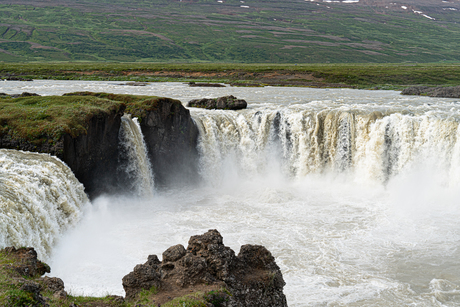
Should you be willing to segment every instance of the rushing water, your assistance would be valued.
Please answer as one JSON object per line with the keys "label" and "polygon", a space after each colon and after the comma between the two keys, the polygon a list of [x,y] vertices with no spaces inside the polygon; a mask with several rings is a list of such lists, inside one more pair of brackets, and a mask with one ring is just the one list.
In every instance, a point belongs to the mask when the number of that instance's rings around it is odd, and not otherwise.
{"label": "rushing water", "polygon": [[121,119],[121,125],[119,134],[120,154],[120,165],[121,171],[126,173],[131,186],[126,190],[133,191],[134,195],[138,197],[152,197],[154,189],[154,180],[151,166],[148,158],[147,147],[144,141],[140,126],[137,118],[132,119],[130,114],[124,114]]}
{"label": "rushing water", "polygon": [[80,220],[83,208],[89,201],[84,191],[84,187],[75,177],[71,170],[58,159],[47,154],[32,153],[5,149],[0,149],[0,246],[34,246],[41,257],[46,257],[51,251],[62,233]]}
{"label": "rushing water", "polygon": [[36,81],[7,83],[2,91],[7,93],[34,92],[41,94],[57,94],[81,90],[166,96],[186,101],[196,98],[221,96],[231,94],[248,101],[249,109],[241,111],[217,111],[190,109],[200,131],[201,174],[205,181],[199,188],[163,191],[145,199],[128,196],[123,198],[101,197],[85,208],[84,217],[74,229],[66,232],[51,253],[52,275],[62,277],[71,293],[103,295],[110,293],[123,294],[121,278],[151,254],[160,255],[167,247],[180,243],[186,245],[189,237],[215,227],[223,234],[225,244],[237,251],[242,244],[262,244],[273,253],[286,281],[285,292],[290,306],[460,306],[460,189],[459,100],[400,96],[398,92],[339,89],[277,88],[191,88],[179,83],[161,83],[140,87],[121,86],[114,82],[85,82]]}

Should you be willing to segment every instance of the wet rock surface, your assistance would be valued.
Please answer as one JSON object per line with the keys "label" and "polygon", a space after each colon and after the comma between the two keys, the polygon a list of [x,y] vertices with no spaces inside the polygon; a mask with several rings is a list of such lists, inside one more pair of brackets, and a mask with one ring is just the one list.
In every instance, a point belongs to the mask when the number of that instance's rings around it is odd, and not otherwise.
{"label": "wet rock surface", "polygon": [[216,289],[224,289],[229,292],[212,293],[221,301],[221,306],[241,307],[246,306],[287,306],[286,299],[283,293],[285,283],[280,270],[271,254],[265,247],[257,245],[246,245],[242,246],[239,254],[235,256],[235,252],[223,244],[223,238],[217,230],[210,230],[202,235],[192,236],[189,241],[187,249],[181,245],[172,246],[163,253],[163,261],[159,261],[157,255],[150,255],[146,263],[137,265],[132,272],[125,276],[122,281],[126,294],[126,299],[132,300],[143,290],[148,290],[154,287],[159,290],[155,302],[161,304],[174,298],[191,292]]}
{"label": "wet rock surface", "polygon": [[405,89],[400,93],[403,95],[419,95],[432,97],[445,98],[460,98],[460,86],[448,87],[435,87],[419,86],[414,87],[410,87]]}
{"label": "wet rock surface", "polygon": [[187,84],[191,87],[225,87],[225,85],[217,83],[202,83],[190,82]]}
{"label": "wet rock surface", "polygon": [[197,148],[198,136],[198,129],[190,115],[189,110],[184,107],[179,100],[165,99],[158,100],[156,108],[148,111],[145,115],[140,118],[140,125],[148,151],[149,159],[153,169],[156,186],[179,186],[193,184],[197,182],[198,172],[198,161],[199,157]]}
{"label": "wet rock surface", "polygon": [[118,143],[118,136],[121,123],[121,117],[125,108],[120,108],[120,110],[112,111],[108,114],[104,115],[97,115],[88,119],[88,124],[87,133],[73,137],[69,134],[65,134],[60,143],[63,151],[56,154],[62,160],[70,167],[77,178],[85,187],[85,191],[91,199],[105,193],[115,193],[117,189]]}
{"label": "wet rock surface", "polygon": [[236,98],[235,96],[229,95],[230,96],[218,97],[220,98],[211,99],[205,98],[192,100],[188,102],[187,107],[194,107],[210,109],[215,109],[238,110],[247,108],[247,103],[245,100]]}

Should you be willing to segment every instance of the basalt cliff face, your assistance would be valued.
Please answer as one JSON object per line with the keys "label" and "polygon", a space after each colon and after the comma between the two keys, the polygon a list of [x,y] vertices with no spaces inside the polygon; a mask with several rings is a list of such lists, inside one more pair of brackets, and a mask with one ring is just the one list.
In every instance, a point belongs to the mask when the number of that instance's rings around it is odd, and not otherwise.
{"label": "basalt cliff face", "polygon": [[85,187],[85,192],[92,198],[104,193],[113,193],[116,189],[118,182],[118,177],[116,173],[118,165],[118,137],[122,114],[123,116],[124,106],[120,110],[103,115],[95,116],[89,120],[86,134],[81,134],[76,137],[67,134],[62,137],[63,148],[62,153],[56,155],[71,168],[76,177]]}
{"label": "basalt cliff face", "polygon": [[140,121],[141,127],[147,147],[150,161],[155,177],[156,184],[162,186],[168,186],[195,183],[198,172],[198,153],[197,149],[198,129],[190,115],[190,111],[183,107],[180,101],[169,99],[160,99],[155,109],[147,111]]}
{"label": "basalt cliff face", "polygon": [[[127,191],[123,188],[127,180],[119,170],[119,136],[122,116],[126,112],[138,117],[148,149],[148,153],[157,185],[168,186],[179,183],[188,183],[196,181],[197,173],[198,153],[196,148],[198,135],[198,130],[188,111],[179,101],[167,98],[99,93],[82,92],[66,94],[66,100],[76,96],[91,96],[99,101],[112,101],[111,107],[97,112],[84,114],[84,124],[79,123],[80,130],[76,133],[71,132],[76,130],[69,123],[67,129],[70,133],[63,133],[61,137],[53,139],[45,133],[39,142],[35,139],[26,139],[22,137],[15,137],[15,132],[9,129],[8,133],[0,134],[0,148],[47,153],[56,156],[65,162],[72,170],[77,178],[85,187],[85,191],[91,199],[105,193],[110,194]],[[6,118],[4,125],[0,117],[0,123],[6,127],[11,125]],[[47,99],[47,97],[40,97],[36,99]],[[81,112],[77,109],[75,113]]]}

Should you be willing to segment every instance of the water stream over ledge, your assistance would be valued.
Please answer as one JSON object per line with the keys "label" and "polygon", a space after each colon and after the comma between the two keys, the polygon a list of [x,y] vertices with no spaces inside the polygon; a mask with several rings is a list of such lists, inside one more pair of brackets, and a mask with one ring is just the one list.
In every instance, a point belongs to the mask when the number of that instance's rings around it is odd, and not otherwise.
{"label": "water stream over ledge", "polygon": [[148,254],[160,255],[167,247],[180,243],[186,245],[189,237],[216,227],[224,237],[224,243],[236,251],[244,244],[258,244],[266,246],[276,258],[286,281],[285,292],[290,306],[460,306],[460,188],[460,144],[459,140],[460,100],[400,96],[398,92],[339,89],[279,88],[191,88],[181,83],[157,83],[142,87],[119,86],[121,82],[55,81],[8,82],[2,86],[1,92],[18,93],[25,91],[48,95],[76,91],[86,91],[154,95],[180,99],[184,104],[190,99],[231,95],[248,100],[249,108],[239,112],[192,109],[191,113],[200,128],[201,171],[205,181],[199,188],[163,191],[147,198],[101,196],[85,209],[82,221],[72,230],[65,232],[50,256],[52,275],[62,278],[72,293],[89,295],[124,294],[120,279],[137,264],[145,262]]}

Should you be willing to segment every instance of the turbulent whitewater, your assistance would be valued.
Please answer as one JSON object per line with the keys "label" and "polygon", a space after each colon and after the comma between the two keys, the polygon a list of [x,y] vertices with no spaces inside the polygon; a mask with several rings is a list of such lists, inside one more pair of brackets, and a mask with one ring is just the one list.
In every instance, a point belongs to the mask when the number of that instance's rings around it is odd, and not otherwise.
{"label": "turbulent whitewater", "polygon": [[275,167],[287,178],[295,178],[300,179],[312,174],[348,174],[351,180],[361,183],[369,183],[384,184],[397,175],[402,175],[423,165],[437,170],[436,179],[442,184],[449,186],[458,186],[460,173],[460,154],[459,107],[457,103],[446,103],[435,107],[428,104],[421,105],[405,104],[394,105],[370,104],[353,104],[318,101],[313,101],[307,104],[268,106],[258,107],[240,112],[210,111],[194,111],[200,130],[200,149],[202,156],[202,175],[211,182],[218,182],[225,173],[225,164],[231,160],[239,177],[250,177],[267,174]]}
{"label": "turbulent whitewater", "polygon": [[77,180],[68,166],[58,159],[47,154],[32,153],[13,150],[0,149],[0,246],[34,246],[42,260],[48,256],[61,234],[80,220],[85,205],[89,203],[82,184]]}
{"label": "turbulent whitewater", "polygon": [[233,95],[249,102],[249,109],[237,111],[189,109],[200,130],[199,148],[201,185],[155,192],[152,197],[114,196],[100,197],[87,207],[80,222],[67,232],[52,250],[50,262],[54,275],[62,278],[72,293],[103,296],[109,293],[124,295],[120,279],[151,254],[159,255],[174,243],[186,245],[190,236],[215,228],[223,235],[226,244],[237,252],[242,244],[261,244],[271,251],[281,269],[286,282],[285,291],[289,306],[460,306],[460,127],[460,100],[402,96],[392,91],[365,91],[345,89],[273,88],[197,88],[178,83],[153,83],[143,87],[118,86],[117,82],[36,81],[27,83],[6,83],[5,92],[34,92],[47,95],[73,91],[106,92],[166,96],[186,102],[193,99]]}
{"label": "turbulent whitewater", "polygon": [[143,138],[142,132],[137,118],[131,118],[131,114],[124,114],[121,119],[121,125],[119,134],[120,154],[120,170],[126,173],[128,178],[127,182],[130,186],[126,189],[131,192],[140,197],[152,197],[154,189],[154,180],[151,166],[147,152],[147,147]]}

